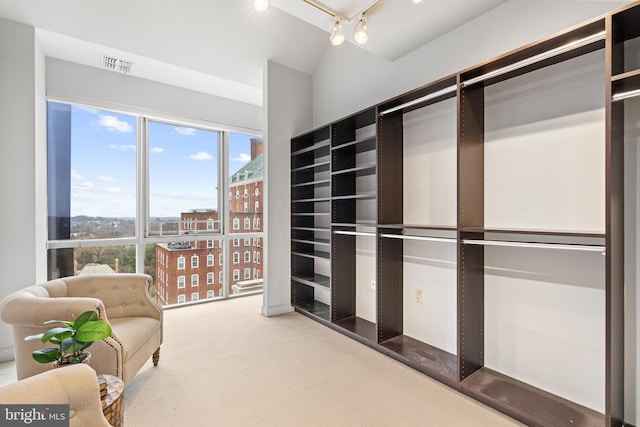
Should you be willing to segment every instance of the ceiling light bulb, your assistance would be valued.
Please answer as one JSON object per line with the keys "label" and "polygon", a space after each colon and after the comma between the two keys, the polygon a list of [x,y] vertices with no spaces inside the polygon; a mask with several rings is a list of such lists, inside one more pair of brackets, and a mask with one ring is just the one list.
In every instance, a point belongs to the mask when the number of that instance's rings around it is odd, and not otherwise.
{"label": "ceiling light bulb", "polygon": [[413,0],[413,4],[417,4],[421,2],[423,0]]}
{"label": "ceiling light bulb", "polygon": [[270,8],[270,1],[268,0],[254,0],[253,4],[255,9],[260,12],[265,11]]}
{"label": "ceiling light bulb", "polygon": [[363,14],[359,20],[355,27],[354,38],[355,41],[360,44],[365,44],[368,40],[368,34],[367,19]]}
{"label": "ceiling light bulb", "polygon": [[330,41],[332,45],[337,46],[341,45],[344,41],[345,37],[340,20],[340,18],[336,18],[333,22],[331,29]]}

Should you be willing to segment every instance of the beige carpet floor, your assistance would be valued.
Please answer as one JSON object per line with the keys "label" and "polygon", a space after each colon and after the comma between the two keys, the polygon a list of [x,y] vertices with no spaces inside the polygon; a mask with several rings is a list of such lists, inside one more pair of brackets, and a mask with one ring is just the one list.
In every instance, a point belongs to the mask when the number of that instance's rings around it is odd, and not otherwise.
{"label": "beige carpet floor", "polygon": [[125,423],[126,427],[171,426],[456,426],[491,427],[520,425],[511,419],[351,339],[296,313],[266,319],[260,313],[262,295],[198,305],[165,311],[165,334],[158,368],[148,362],[127,387],[125,397]]}

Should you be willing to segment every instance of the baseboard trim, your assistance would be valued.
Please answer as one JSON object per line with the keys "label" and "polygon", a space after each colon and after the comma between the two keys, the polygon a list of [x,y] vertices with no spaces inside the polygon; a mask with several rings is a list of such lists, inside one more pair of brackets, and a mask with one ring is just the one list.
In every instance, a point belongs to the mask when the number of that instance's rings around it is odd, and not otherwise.
{"label": "baseboard trim", "polygon": [[0,348],[0,363],[5,362],[7,362],[15,360],[15,356],[14,349],[13,347],[8,347],[4,348]]}
{"label": "baseboard trim", "polygon": [[263,316],[267,317],[271,317],[293,312],[294,308],[289,304],[282,305],[271,307],[262,306],[261,310]]}

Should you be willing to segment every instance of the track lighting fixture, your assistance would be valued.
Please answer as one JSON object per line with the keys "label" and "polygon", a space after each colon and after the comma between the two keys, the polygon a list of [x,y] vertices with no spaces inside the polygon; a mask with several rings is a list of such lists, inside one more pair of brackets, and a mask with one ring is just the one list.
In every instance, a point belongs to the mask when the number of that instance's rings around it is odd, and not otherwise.
{"label": "track lighting fixture", "polygon": [[359,44],[365,44],[368,40],[368,33],[367,18],[363,13],[355,26],[354,31],[354,40]]}
{"label": "track lighting fixture", "polygon": [[266,10],[269,9],[270,5],[270,1],[268,0],[254,0],[253,5],[256,10],[261,12]]}
{"label": "track lighting fixture", "polygon": [[333,46],[339,46],[344,42],[345,38],[341,23],[341,19],[338,17],[334,17],[333,24],[332,22],[330,41]]}

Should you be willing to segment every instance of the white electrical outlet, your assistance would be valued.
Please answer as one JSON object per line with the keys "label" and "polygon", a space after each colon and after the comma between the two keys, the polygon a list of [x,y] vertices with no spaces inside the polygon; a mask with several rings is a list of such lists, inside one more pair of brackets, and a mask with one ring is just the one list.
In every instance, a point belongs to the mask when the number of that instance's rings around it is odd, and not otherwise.
{"label": "white electrical outlet", "polygon": [[375,289],[375,279],[372,278],[371,281],[370,285],[371,289]]}
{"label": "white electrical outlet", "polygon": [[423,300],[423,293],[421,289],[416,289],[415,292],[415,302],[419,304],[422,304]]}

